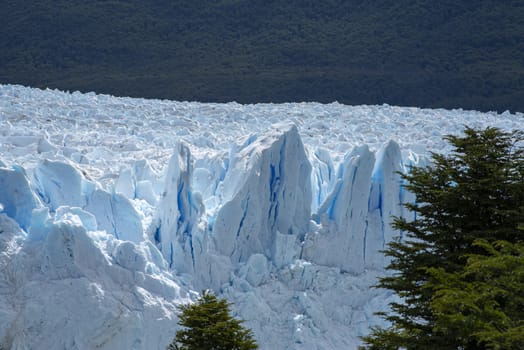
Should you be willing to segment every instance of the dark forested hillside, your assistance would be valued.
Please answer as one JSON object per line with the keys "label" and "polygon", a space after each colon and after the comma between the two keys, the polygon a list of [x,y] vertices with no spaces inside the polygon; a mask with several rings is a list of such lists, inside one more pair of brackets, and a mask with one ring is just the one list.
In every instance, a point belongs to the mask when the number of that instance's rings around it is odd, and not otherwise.
{"label": "dark forested hillside", "polygon": [[56,0],[24,1],[0,1],[0,82],[132,96],[208,101],[269,102],[300,101],[341,102],[349,104],[388,104],[471,109],[524,111],[524,0],[395,0],[314,0],[205,0],[196,1],[162,0],[99,1],[91,0]]}

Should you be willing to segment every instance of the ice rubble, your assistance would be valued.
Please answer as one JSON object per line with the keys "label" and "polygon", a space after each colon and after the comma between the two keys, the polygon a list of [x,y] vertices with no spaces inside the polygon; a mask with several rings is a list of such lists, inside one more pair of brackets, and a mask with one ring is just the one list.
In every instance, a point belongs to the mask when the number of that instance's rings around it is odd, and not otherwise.
{"label": "ice rubble", "polygon": [[[176,331],[176,304],[190,300],[193,291],[209,287],[235,303],[235,312],[253,328],[262,349],[353,349],[372,324],[380,322],[372,313],[384,309],[393,296],[379,290],[369,289],[387,261],[379,251],[400,233],[390,229],[391,215],[410,217],[401,204],[414,198],[402,189],[398,171],[406,171],[406,166],[425,162],[423,145],[441,136],[436,130],[426,129],[423,110],[393,110],[388,106],[353,110],[371,119],[391,112],[414,120],[398,121],[391,131],[411,122],[426,136],[402,149],[397,142],[385,138],[380,143],[358,119],[350,123],[329,125],[349,106],[334,105],[325,108],[317,104],[256,106],[191,104],[114,98],[89,94],[68,94],[0,85],[1,158],[0,167],[0,331],[0,347],[12,349],[58,348],[77,349],[164,349]],[[492,115],[458,111],[450,114],[458,120],[443,119],[442,124],[469,121],[486,125]],[[323,144],[317,143],[340,125],[356,139],[364,135],[369,146],[348,143],[343,133]],[[270,123],[256,114],[275,113],[299,113],[302,118],[285,118],[286,122]],[[522,125],[523,114],[497,116],[509,127]],[[231,127],[218,133],[216,121],[205,116],[214,116]],[[63,133],[69,127],[74,133]]]}

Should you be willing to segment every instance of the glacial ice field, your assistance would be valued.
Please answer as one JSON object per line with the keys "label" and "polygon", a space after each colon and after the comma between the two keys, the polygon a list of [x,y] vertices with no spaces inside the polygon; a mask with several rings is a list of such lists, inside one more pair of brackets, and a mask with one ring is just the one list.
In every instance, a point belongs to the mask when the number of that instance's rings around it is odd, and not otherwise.
{"label": "glacial ice field", "polygon": [[0,84],[0,349],[165,349],[177,331],[177,304],[193,301],[198,292],[207,288],[234,303],[233,310],[253,330],[261,349],[355,349],[370,327],[383,322],[373,313],[384,309],[395,298],[386,291],[371,288],[387,262],[379,251],[402,234],[390,229],[391,215],[411,217],[401,204],[415,199],[403,189],[398,171],[405,171],[412,165],[426,165],[430,151],[447,153],[450,149],[442,137],[447,134],[460,134],[464,126],[479,127],[493,126],[507,130],[524,129],[524,114],[419,109],[403,107],[305,103],[242,105],[236,103],[220,104],[138,99],[34,89]]}

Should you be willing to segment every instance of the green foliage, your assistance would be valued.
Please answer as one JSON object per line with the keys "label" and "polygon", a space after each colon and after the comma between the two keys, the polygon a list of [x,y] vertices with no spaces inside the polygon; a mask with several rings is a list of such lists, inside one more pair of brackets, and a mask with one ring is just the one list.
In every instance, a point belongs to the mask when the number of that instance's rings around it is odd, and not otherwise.
{"label": "green foliage", "polygon": [[257,343],[253,338],[251,330],[243,328],[241,321],[230,316],[229,303],[224,299],[219,299],[214,295],[204,291],[202,295],[195,304],[182,305],[180,308],[179,323],[184,328],[176,333],[176,337],[172,344],[168,347],[168,350],[241,350],[258,349]]}
{"label": "green foliage", "polygon": [[433,166],[422,168],[414,167],[409,174],[403,176],[407,182],[406,189],[416,194],[416,203],[410,203],[405,206],[416,213],[416,220],[410,221],[397,217],[393,226],[405,234],[403,239],[389,244],[385,254],[391,257],[391,262],[387,268],[394,273],[381,279],[378,286],[394,291],[403,301],[391,304],[391,312],[382,314],[384,318],[392,324],[388,329],[375,328],[364,340],[367,349],[455,349],[460,346],[464,349],[476,349],[480,338],[472,335],[468,340],[450,328],[446,327],[435,307],[434,299],[440,286],[435,282],[436,272],[451,274],[463,274],[469,256],[486,255],[486,246],[475,243],[480,239],[489,244],[500,240],[515,243],[523,241],[523,232],[517,228],[524,217],[524,163],[523,134],[518,132],[508,133],[492,128],[477,130],[466,128],[464,137],[450,136],[446,137],[453,147],[453,152],[448,156],[433,154]]}
{"label": "green foliage", "polygon": [[478,240],[475,245],[485,250],[485,254],[470,254],[463,270],[452,273],[447,272],[441,268],[431,268],[427,270],[432,279],[428,285],[436,292],[431,302],[431,308],[436,317],[434,328],[438,331],[444,333],[451,333],[462,344],[473,343],[487,349],[524,349],[524,243],[513,244],[505,241],[490,243],[484,240]]}
{"label": "green foliage", "polygon": [[6,14],[0,22],[0,82],[85,91],[94,91],[119,95],[221,102],[235,100],[242,103],[305,101],[331,102],[335,100],[349,104],[388,104],[489,110],[524,110],[524,21],[524,3],[519,0],[434,1],[428,0],[366,1],[347,0],[301,1],[233,0],[199,1],[164,0],[146,1],[133,0],[123,1],[40,0],[31,2],[17,0],[0,2],[0,13]]}

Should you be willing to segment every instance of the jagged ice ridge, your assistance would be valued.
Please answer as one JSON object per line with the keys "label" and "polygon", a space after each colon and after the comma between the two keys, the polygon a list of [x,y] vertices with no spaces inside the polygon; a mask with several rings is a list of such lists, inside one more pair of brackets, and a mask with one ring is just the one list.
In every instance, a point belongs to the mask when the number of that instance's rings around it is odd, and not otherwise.
{"label": "jagged ice ridge", "polygon": [[384,309],[394,297],[385,291],[370,289],[388,261],[379,251],[401,234],[390,229],[391,216],[412,217],[401,205],[415,199],[403,189],[399,173],[410,166],[427,164],[428,151],[447,152],[442,135],[459,132],[465,124],[473,127],[494,126],[508,130],[524,128],[524,115],[379,106],[346,106],[336,103],[325,105],[312,103],[243,105],[145,100],[27,88],[3,84],[0,88],[0,329],[0,349],[165,349],[177,330],[176,305],[194,300],[197,291],[208,288],[234,302],[234,312],[253,329],[261,349],[355,349],[370,327],[381,322],[373,313]]}

